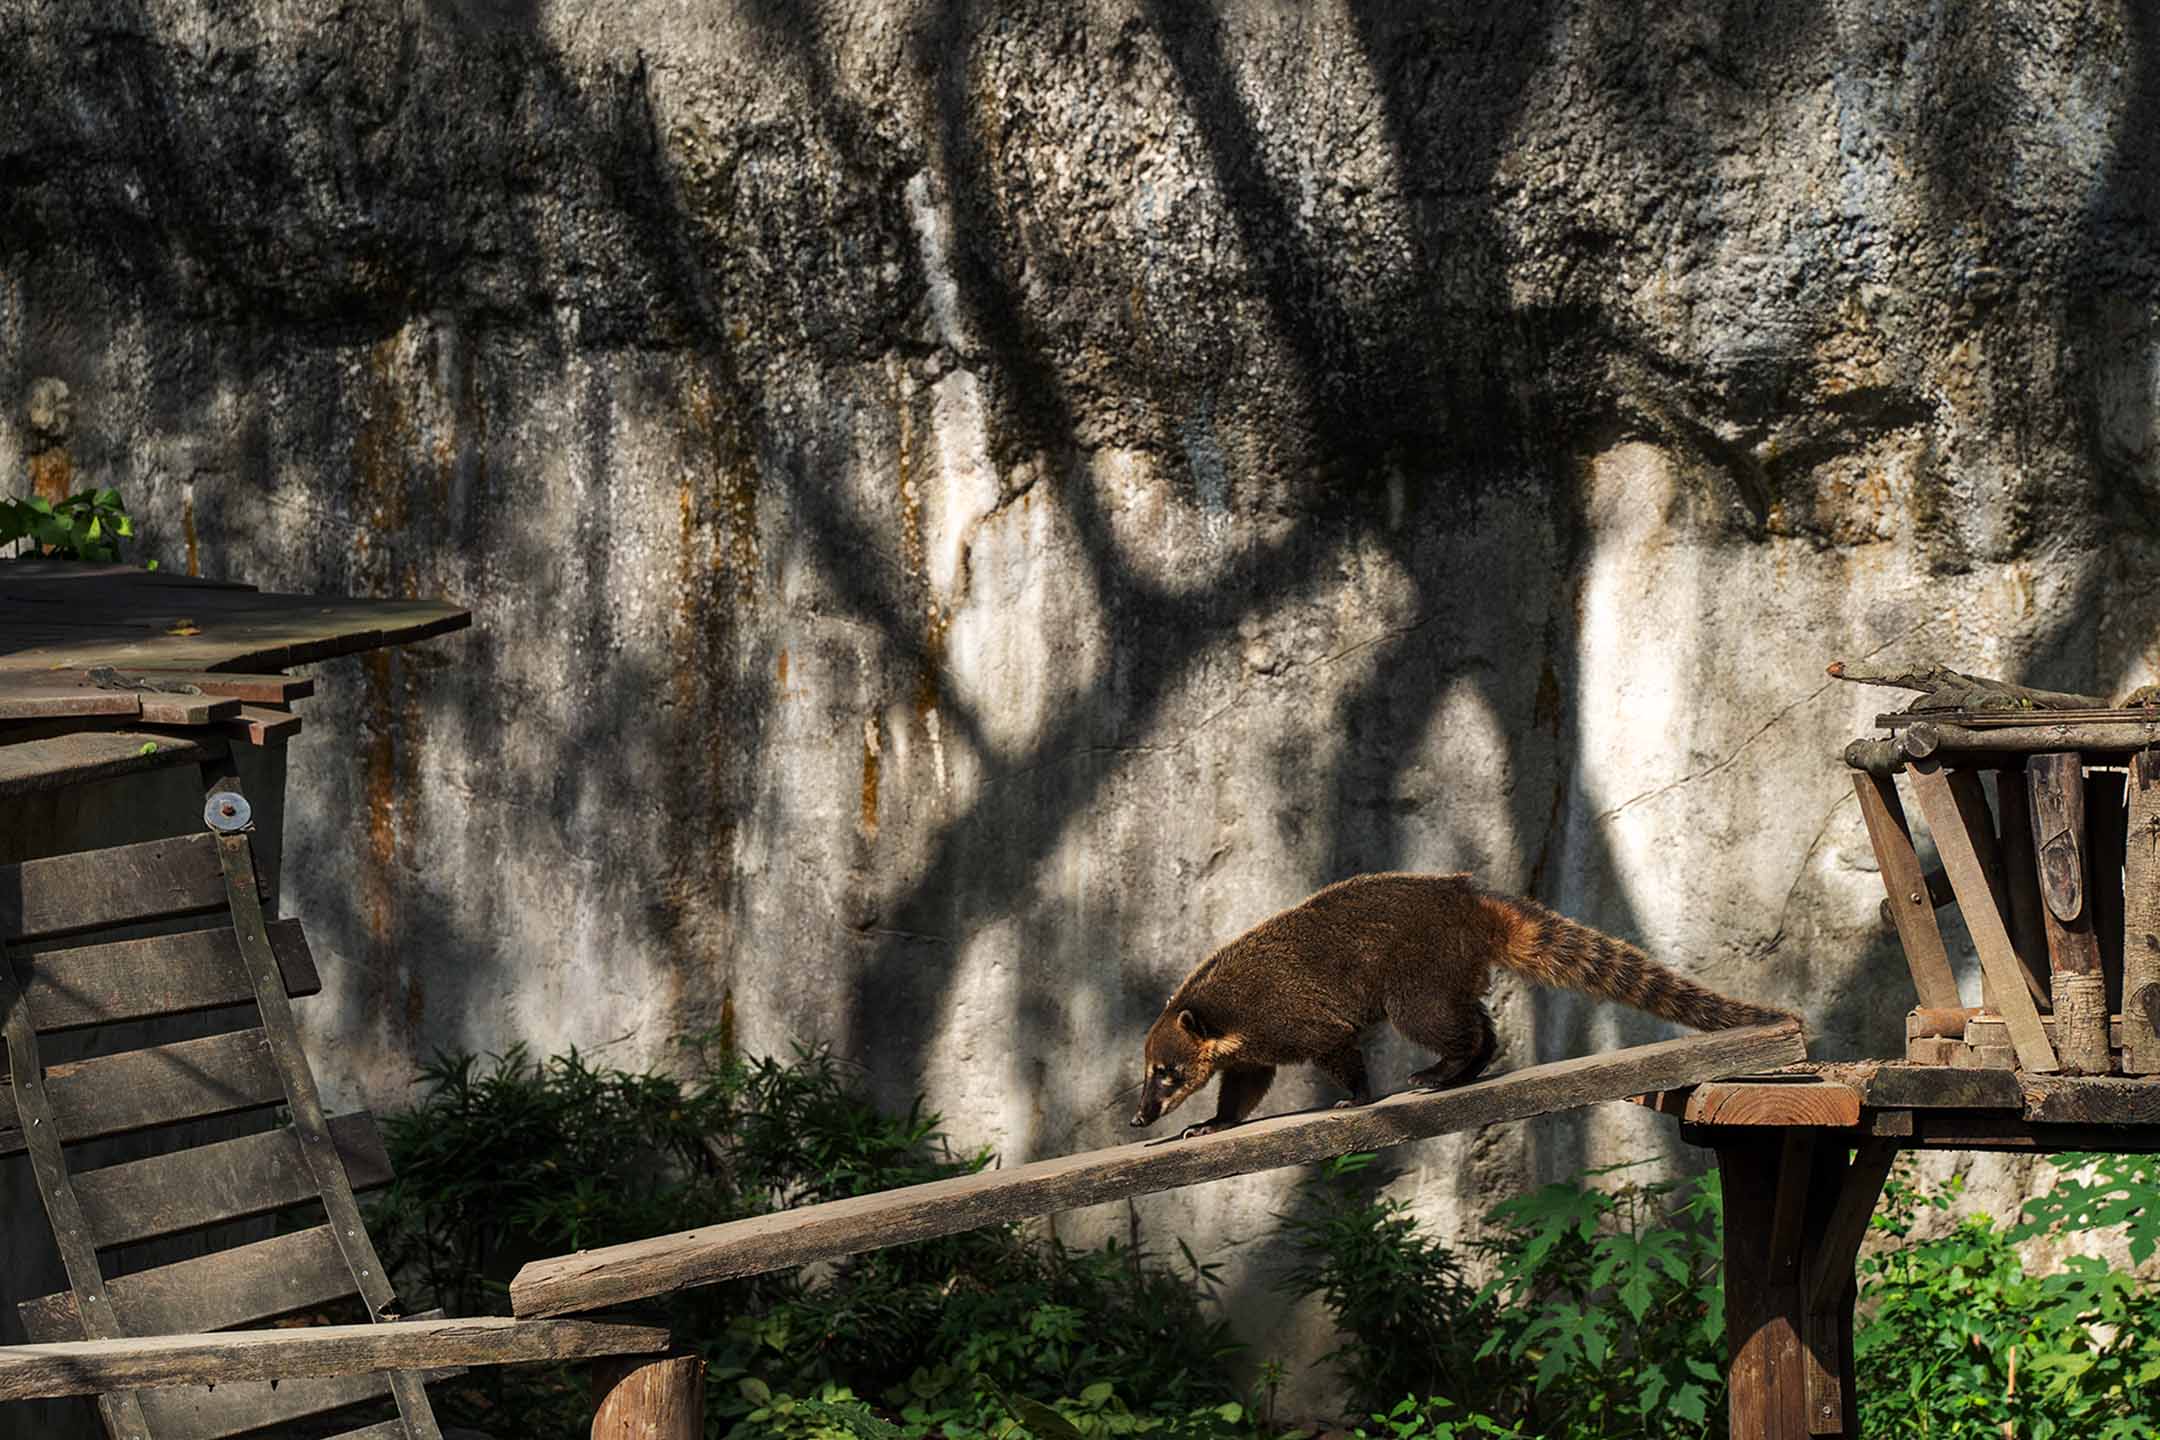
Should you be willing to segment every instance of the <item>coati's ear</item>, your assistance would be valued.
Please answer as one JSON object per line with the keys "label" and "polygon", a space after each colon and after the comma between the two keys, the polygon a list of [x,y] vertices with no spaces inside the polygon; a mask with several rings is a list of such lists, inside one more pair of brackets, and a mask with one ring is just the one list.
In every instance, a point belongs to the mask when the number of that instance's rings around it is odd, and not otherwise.
{"label": "coati's ear", "polygon": [[1206,1039],[1207,1035],[1190,1009],[1182,1009],[1177,1016],[1177,1023],[1181,1031],[1196,1041]]}

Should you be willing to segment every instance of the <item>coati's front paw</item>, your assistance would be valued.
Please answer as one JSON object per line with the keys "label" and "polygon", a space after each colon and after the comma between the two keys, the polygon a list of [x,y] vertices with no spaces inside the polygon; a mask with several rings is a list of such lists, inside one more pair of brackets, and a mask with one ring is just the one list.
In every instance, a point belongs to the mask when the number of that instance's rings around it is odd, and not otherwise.
{"label": "coati's front paw", "polygon": [[1219,1122],[1213,1120],[1190,1125],[1180,1132],[1178,1139],[1190,1139],[1220,1132],[1229,1127]]}
{"label": "coati's front paw", "polygon": [[1334,1102],[1332,1108],[1338,1110],[1356,1108],[1361,1108],[1371,1103],[1371,1096],[1356,1096]]}

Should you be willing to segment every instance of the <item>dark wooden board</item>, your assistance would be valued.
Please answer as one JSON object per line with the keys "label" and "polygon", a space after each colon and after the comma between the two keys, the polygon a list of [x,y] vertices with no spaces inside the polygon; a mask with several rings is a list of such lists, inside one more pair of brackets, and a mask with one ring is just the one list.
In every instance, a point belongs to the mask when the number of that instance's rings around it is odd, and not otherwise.
{"label": "dark wooden board", "polygon": [[[353,1280],[326,1224],[107,1280],[109,1302],[124,1334],[135,1336],[225,1330],[332,1303],[354,1294]],[[65,1291],[21,1302],[18,1308],[31,1341],[45,1343],[85,1339],[73,1293]]]}
{"label": "dark wooden board", "polygon": [[[75,1189],[99,1247],[149,1239],[278,1210],[317,1198],[318,1193],[294,1131],[284,1128],[76,1174]],[[383,1185],[393,1177],[374,1119],[361,1112],[331,1119],[329,1131],[355,1190]]]}
{"label": "dark wooden board", "polygon": [[94,1393],[109,1389],[216,1384],[221,1395],[227,1385],[372,1374],[394,1370],[438,1371],[446,1368],[553,1362],[665,1351],[670,1337],[664,1329],[573,1320],[515,1320],[503,1316],[462,1319],[417,1319],[375,1324],[298,1327],[0,1347],[0,1401]]}
{"label": "dark wooden board", "polygon": [[389,1378],[379,1373],[328,1378],[305,1378],[279,1382],[226,1382],[211,1386],[180,1386],[139,1391],[139,1398],[153,1440],[218,1440],[386,1399],[390,1393]]}
{"label": "dark wooden board", "polygon": [[2028,1076],[2024,1078],[2025,1119],[2038,1124],[2160,1126],[2160,1081],[2133,1078]]}
{"label": "dark wooden board", "polygon": [[129,692],[100,689],[76,673],[46,674],[20,672],[0,677],[0,721],[84,715],[134,716],[140,713],[139,697]]}
{"label": "dark wooden board", "polygon": [[467,627],[469,612],[435,601],[324,601],[319,597],[243,597],[246,605],[215,606],[195,596],[180,604],[150,602],[140,611],[108,622],[69,626],[38,614],[54,606],[0,605],[0,626],[20,643],[22,626],[44,631],[35,643],[0,657],[0,671],[42,671],[110,665],[122,670],[141,668],[275,670],[395,644],[409,643]]}
{"label": "dark wooden board", "polygon": [[313,678],[214,671],[177,671],[151,667],[140,667],[132,673],[165,681],[191,684],[208,694],[256,704],[289,705],[314,694],[315,684]]}
{"label": "dark wooden board", "polygon": [[595,1309],[698,1285],[1066,1209],[1416,1140],[1786,1064],[1805,1056],[1799,1027],[1787,1024],[1718,1032],[1542,1065],[1446,1091],[1398,1093],[1368,1106],[1273,1116],[1211,1135],[1128,1145],[977,1174],[527,1264],[511,1282],[513,1310],[525,1316]]}
{"label": "dark wooden board", "polygon": [[[121,1021],[187,1013],[251,1001],[253,988],[232,927],[223,924],[211,929],[18,955],[18,962],[28,971],[24,996],[38,1032],[44,1034]],[[319,993],[321,982],[299,920],[272,921],[268,929],[288,993],[296,997]]]}
{"label": "dark wooden board", "polygon": [[[46,1085],[60,1139],[68,1143],[269,1106],[283,1102],[283,1090],[262,1031],[252,1028],[46,1067]],[[25,1147],[12,1085],[0,1086],[0,1157],[21,1152]]]}
{"label": "dark wooden board", "polygon": [[2016,1075],[2010,1071],[1953,1069],[1938,1067],[1883,1065],[1862,1081],[1865,1104],[1870,1107],[1916,1109],[1968,1109],[2021,1111],[2025,1100]]}
{"label": "dark wooden board", "polygon": [[[1894,779],[1856,772],[1854,783],[1862,814],[1878,863],[1891,913],[1920,1005],[1935,1007],[1958,1006],[1958,989],[1934,911],[1937,904],[1915,850]],[[1949,883],[1946,875],[1942,883],[1947,891]]]}
{"label": "dark wooden board", "polygon": [[151,734],[133,730],[90,730],[0,745],[0,799],[19,796],[179,764],[198,764],[223,750],[222,740],[180,736],[169,733]]}
{"label": "dark wooden board", "polygon": [[12,940],[33,940],[151,919],[200,913],[224,905],[226,893],[223,872],[212,837],[205,833],[0,866],[0,936]]}

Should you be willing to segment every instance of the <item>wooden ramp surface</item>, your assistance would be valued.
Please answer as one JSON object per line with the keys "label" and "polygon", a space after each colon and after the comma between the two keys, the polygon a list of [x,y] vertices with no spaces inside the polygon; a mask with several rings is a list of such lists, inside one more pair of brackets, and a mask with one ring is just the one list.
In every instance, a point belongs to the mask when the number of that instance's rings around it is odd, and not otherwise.
{"label": "wooden ramp surface", "polygon": [[512,1310],[521,1317],[559,1315],[613,1306],[686,1288],[1043,1214],[1401,1143],[1786,1065],[1806,1058],[1804,1040],[1796,1023],[1722,1031],[1537,1066],[1451,1090],[1397,1093],[1366,1107],[1277,1115],[1204,1137],[1143,1142],[948,1179],[530,1263],[511,1282]]}

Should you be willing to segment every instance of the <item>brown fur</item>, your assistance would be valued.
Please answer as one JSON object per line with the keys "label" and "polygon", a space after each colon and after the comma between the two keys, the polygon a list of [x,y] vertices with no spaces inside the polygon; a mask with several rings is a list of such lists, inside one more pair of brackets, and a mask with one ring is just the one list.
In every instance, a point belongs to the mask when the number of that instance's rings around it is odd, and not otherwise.
{"label": "brown fur", "polygon": [[1382,1019],[1440,1058],[1411,1077],[1413,1084],[1437,1087],[1474,1078],[1492,1058],[1497,1038],[1483,1000],[1496,964],[1543,985],[1581,990],[1701,1030],[1793,1019],[1788,1013],[1722,996],[1651,961],[1641,950],[1564,917],[1531,900],[1483,890],[1466,875],[1375,874],[1344,880],[1263,922],[1211,954],[1184,980],[1148,1033],[1143,1098],[1132,1125],[1152,1124],[1219,1073],[1223,1078],[1216,1116],[1184,1133],[1204,1133],[1243,1121],[1266,1094],[1277,1066],[1310,1061],[1351,1094],[1350,1105],[1369,1099],[1359,1035]]}

